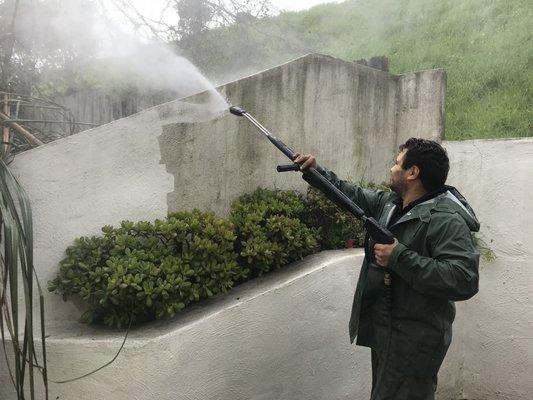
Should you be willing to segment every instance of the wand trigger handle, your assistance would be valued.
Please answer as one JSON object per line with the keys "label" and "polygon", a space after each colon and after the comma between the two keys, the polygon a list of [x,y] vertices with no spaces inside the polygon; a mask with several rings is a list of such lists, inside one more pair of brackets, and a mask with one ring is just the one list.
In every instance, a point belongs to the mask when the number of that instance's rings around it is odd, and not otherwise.
{"label": "wand trigger handle", "polygon": [[294,164],[278,165],[277,168],[277,172],[300,171],[300,165],[296,163],[292,163]]}

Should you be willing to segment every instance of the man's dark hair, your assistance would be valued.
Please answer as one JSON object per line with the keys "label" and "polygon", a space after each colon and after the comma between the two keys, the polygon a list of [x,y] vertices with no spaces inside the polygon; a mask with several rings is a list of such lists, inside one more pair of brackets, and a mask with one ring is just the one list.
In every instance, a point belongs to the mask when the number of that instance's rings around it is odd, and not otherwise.
{"label": "man's dark hair", "polygon": [[399,151],[407,150],[403,162],[402,168],[406,170],[414,165],[418,167],[420,171],[420,178],[424,189],[430,192],[442,188],[446,181],[449,170],[449,159],[446,150],[438,143],[431,140],[416,138],[410,138],[403,144],[399,146]]}

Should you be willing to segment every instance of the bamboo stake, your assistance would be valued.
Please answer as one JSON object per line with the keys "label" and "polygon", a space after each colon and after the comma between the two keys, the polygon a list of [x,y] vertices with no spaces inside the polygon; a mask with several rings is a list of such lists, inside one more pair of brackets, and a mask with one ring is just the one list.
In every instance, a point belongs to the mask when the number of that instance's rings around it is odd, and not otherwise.
{"label": "bamboo stake", "polygon": [[35,147],[45,144],[43,142],[38,139],[33,135],[21,126],[14,122],[8,120],[11,118],[2,112],[0,112],[0,119],[6,121],[8,121],[7,124],[9,124],[12,128],[23,136],[29,143]]}
{"label": "bamboo stake", "polygon": [[[3,139],[4,145],[3,154],[8,154],[10,145],[9,144],[10,138],[9,131],[9,127],[5,126],[3,128]],[[9,118],[10,116],[10,110],[8,102],[9,102],[9,98],[7,93],[4,93],[4,104],[3,111],[5,115]]]}

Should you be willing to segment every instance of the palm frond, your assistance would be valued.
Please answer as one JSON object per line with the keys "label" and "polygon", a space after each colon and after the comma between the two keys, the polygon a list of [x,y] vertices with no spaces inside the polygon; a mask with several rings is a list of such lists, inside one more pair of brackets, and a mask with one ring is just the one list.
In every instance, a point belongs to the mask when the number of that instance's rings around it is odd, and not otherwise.
{"label": "palm frond", "polygon": [[[0,309],[0,327],[4,352],[10,375],[16,391],[18,399],[25,399],[29,388],[29,399],[36,399],[35,382],[35,370],[42,373],[42,377],[45,390],[45,398],[48,399],[48,390],[44,317],[44,305],[42,291],[34,269],[33,260],[33,231],[31,207],[27,195],[15,177],[4,162],[0,159],[0,213],[3,236],[3,257],[0,257],[1,278]],[[35,344],[34,309],[34,285],[36,285],[39,298],[39,319],[42,354],[42,362],[39,363]],[[13,355],[12,360],[7,354],[5,328],[8,331]],[[19,298],[23,299],[24,309],[19,311]],[[24,331],[21,338],[19,330],[22,322],[24,322]]]}

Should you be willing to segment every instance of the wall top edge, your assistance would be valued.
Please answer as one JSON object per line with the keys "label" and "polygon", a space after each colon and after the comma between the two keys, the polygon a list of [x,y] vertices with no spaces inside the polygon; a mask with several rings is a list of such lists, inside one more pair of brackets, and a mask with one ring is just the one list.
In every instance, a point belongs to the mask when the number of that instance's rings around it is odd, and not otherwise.
{"label": "wall top edge", "polygon": [[448,144],[469,143],[475,144],[476,143],[495,143],[499,142],[514,143],[533,143],[533,137],[518,137],[514,138],[496,138],[480,139],[458,140],[443,140],[442,143],[444,145]]}
{"label": "wall top edge", "polygon": [[300,56],[278,65],[232,81],[227,82],[217,86],[217,90],[226,86],[235,84],[239,82],[257,78],[266,73],[270,73],[276,70],[284,68],[291,64],[309,61],[328,62],[342,64],[355,70],[368,71],[392,78],[396,76],[388,72],[373,68],[351,61],[349,61],[324,54],[318,53],[310,53]]}
{"label": "wall top edge", "polygon": [[418,75],[430,73],[441,73],[446,74],[446,70],[443,68],[435,68],[431,69],[424,70],[405,72],[405,73],[394,75],[399,78],[410,77],[414,75]]}

